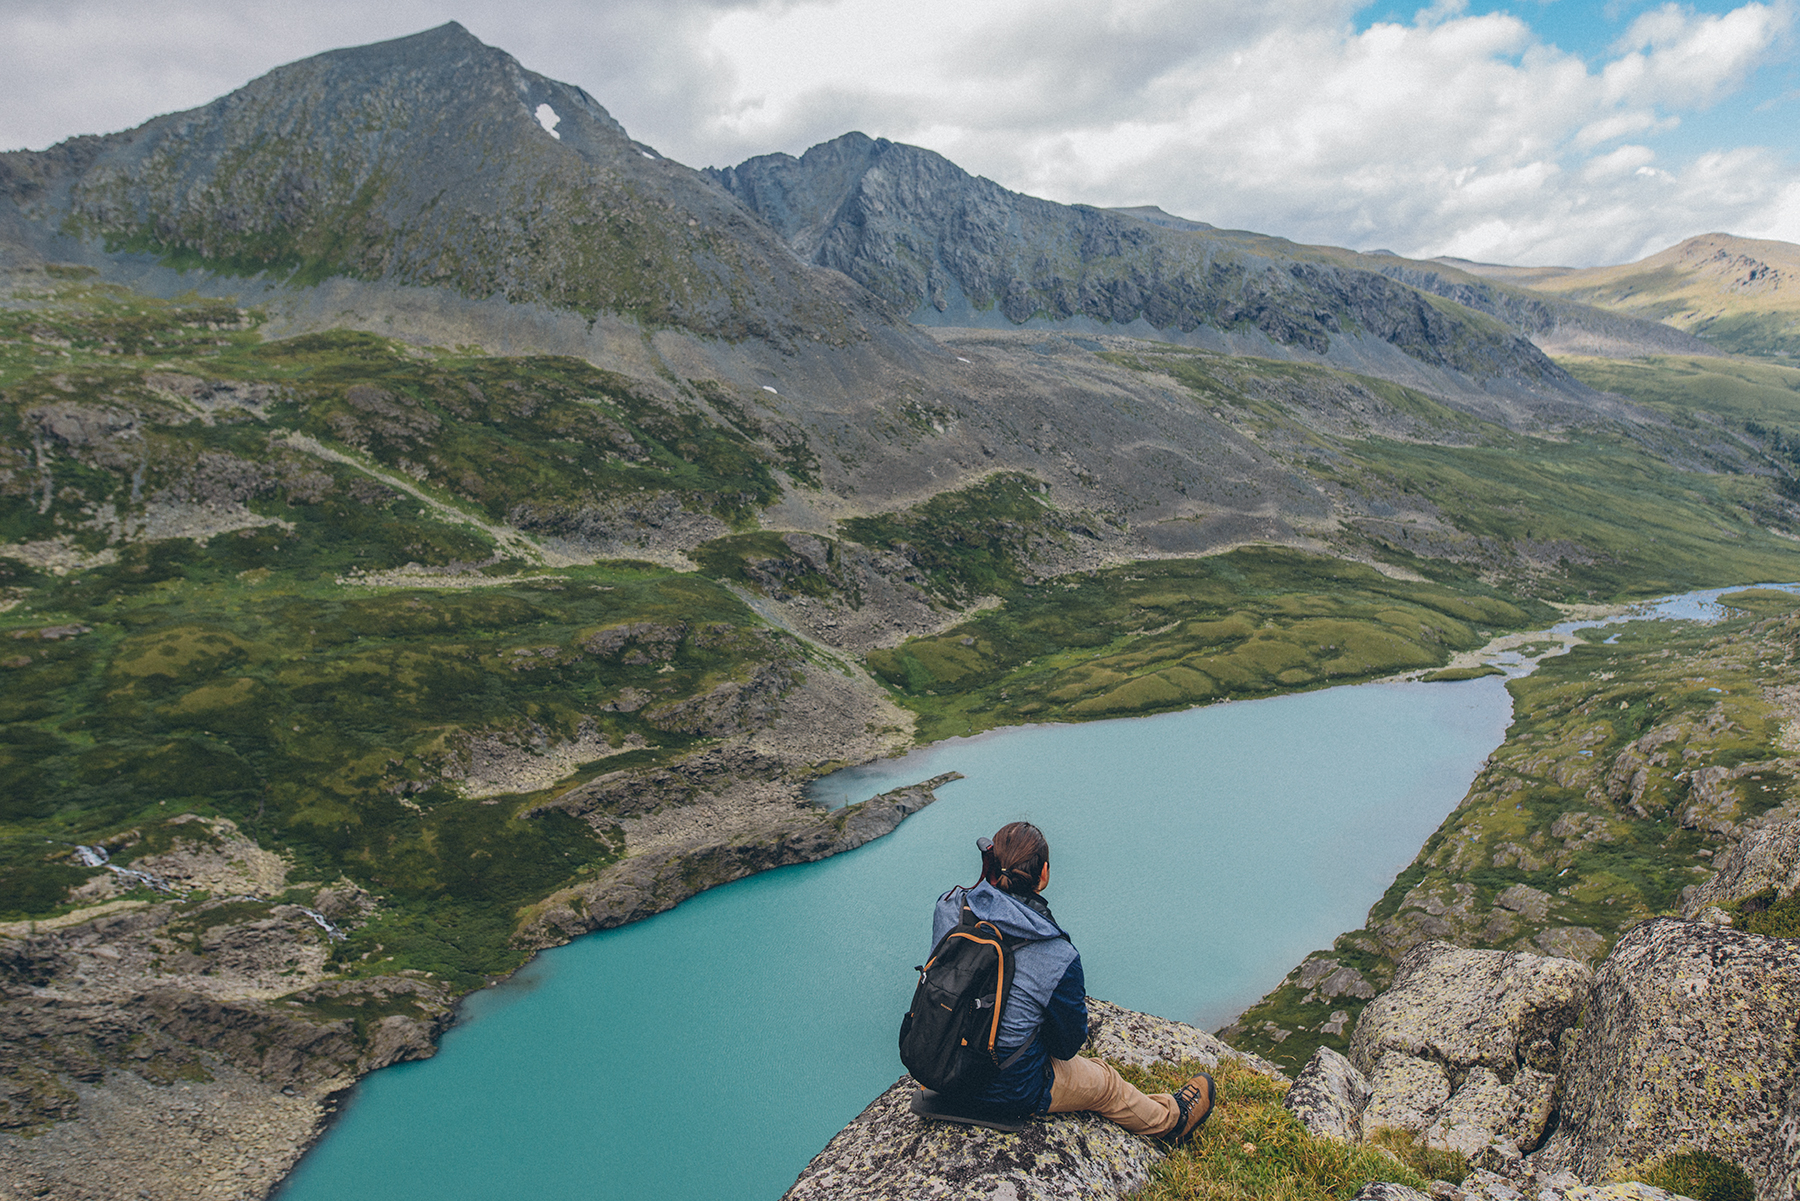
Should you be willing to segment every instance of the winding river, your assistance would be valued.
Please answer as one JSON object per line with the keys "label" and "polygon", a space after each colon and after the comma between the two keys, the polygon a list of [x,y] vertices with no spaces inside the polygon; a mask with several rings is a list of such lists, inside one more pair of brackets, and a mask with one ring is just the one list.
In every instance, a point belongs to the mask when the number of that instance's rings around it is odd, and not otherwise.
{"label": "winding river", "polygon": [[[1375,683],[1117,721],[1015,728],[948,742],[819,782],[821,799],[837,804],[952,770],[966,774],[892,834],[846,855],[764,874],[699,895],[666,914],[546,952],[505,985],[471,996],[436,1058],[375,1072],[356,1088],[338,1122],[283,1186],[281,1201],[546,1201],[565,1198],[772,1201],[837,1130],[900,1074],[894,1036],[928,942],[932,899],[978,872],[973,839],[1019,817],[1037,822],[1053,846],[1049,900],[1081,948],[1091,993],[1130,1007],[1215,1027],[1263,993],[1307,953],[1354,926],[1465,792],[1484,758],[1501,742],[1512,705],[1499,677],[1449,684]],[[1707,617],[1715,589],[1658,606],[1657,616]]]}

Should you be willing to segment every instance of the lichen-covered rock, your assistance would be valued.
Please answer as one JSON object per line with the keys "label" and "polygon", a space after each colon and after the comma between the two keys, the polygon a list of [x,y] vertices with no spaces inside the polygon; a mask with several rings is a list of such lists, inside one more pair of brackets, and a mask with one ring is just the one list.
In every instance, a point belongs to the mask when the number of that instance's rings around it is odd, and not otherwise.
{"label": "lichen-covered rock", "polygon": [[1533,921],[1540,922],[1544,920],[1554,899],[1547,894],[1523,884],[1517,884],[1501,892],[1494,900],[1497,906],[1519,913]]}
{"label": "lichen-covered rock", "polygon": [[911,1201],[915,1198],[976,1199],[999,1201],[1097,1201],[1124,1196],[1148,1182],[1150,1169],[1163,1155],[1155,1144],[1095,1115],[1077,1114],[1035,1118],[1018,1134],[921,1120],[909,1111],[916,1086],[910,1077],[903,1077],[834,1138],[805,1169],[782,1201]]}
{"label": "lichen-covered rock", "polygon": [[1544,1131],[1554,1107],[1556,1076],[1521,1065],[1509,1083],[1485,1066],[1471,1067],[1461,1085],[1435,1115],[1423,1134],[1428,1144],[1453,1149],[1472,1159],[1483,1158],[1496,1141],[1504,1145],[1500,1150],[1500,1158],[1517,1158],[1520,1143],[1534,1143]]}
{"label": "lichen-covered rock", "polygon": [[[904,1075],[833,1139],[804,1170],[782,1201],[911,1201],[924,1198],[996,1201],[1084,1201],[1122,1197],[1141,1187],[1164,1152],[1158,1143],[1129,1133],[1111,1122],[1085,1113],[1035,1117],[1017,1134],[922,1120],[909,1110],[916,1084]],[[1271,1064],[1231,1050],[1213,1037],[1186,1024],[1134,1012],[1090,997],[1091,1049],[1102,1056],[1136,1064],[1192,1060],[1213,1068],[1225,1056],[1249,1063],[1254,1069],[1279,1076]]]}
{"label": "lichen-covered rock", "polygon": [[1372,1092],[1369,1082],[1346,1057],[1327,1047],[1319,1047],[1304,1067],[1283,1100],[1283,1104],[1315,1135],[1349,1143],[1360,1141],[1362,1112]]}
{"label": "lichen-covered rock", "polygon": [[1347,965],[1342,965],[1338,959],[1321,956],[1307,958],[1298,969],[1298,985],[1306,994],[1302,1003],[1309,1003],[1319,1000],[1331,1000],[1341,995],[1347,995],[1360,999],[1371,999],[1376,992],[1359,971]]}
{"label": "lichen-covered rock", "polygon": [[1352,1201],[1432,1201],[1429,1196],[1410,1187],[1396,1183],[1381,1181],[1368,1181],[1356,1194]]}
{"label": "lichen-covered rock", "polygon": [[1434,1060],[1391,1049],[1383,1052],[1367,1074],[1371,1090],[1371,1099],[1363,1114],[1365,1132],[1394,1127],[1423,1133],[1452,1095],[1450,1078],[1443,1064]]}
{"label": "lichen-covered rock", "polygon": [[1271,1077],[1284,1078],[1278,1067],[1260,1058],[1234,1050],[1213,1035],[1185,1023],[1128,1010],[1104,1000],[1091,997],[1087,999],[1090,1034],[1087,1049],[1096,1056],[1138,1066],[1148,1066],[1153,1063],[1196,1061],[1206,1070],[1215,1069],[1223,1056],[1238,1060]]}
{"label": "lichen-covered rock", "polygon": [[1800,1013],[1800,942],[1751,935],[1704,923],[1657,919],[1628,932],[1596,971],[1591,1002],[1561,1078],[1561,1122],[1537,1159],[1547,1166],[1566,1166],[1586,1180],[1606,1180],[1671,1153],[1700,1150],[1736,1164],[1751,1178],[1760,1199],[1792,1198],[1800,1181],[1800,1080],[1796,1073],[1796,1013]]}
{"label": "lichen-covered rock", "polygon": [[1781,897],[1790,895],[1800,883],[1800,821],[1784,821],[1750,829],[1721,859],[1714,875],[1687,895],[1683,910],[1684,916],[1691,920],[1698,918],[1709,908],[1727,905],[1773,887]]}
{"label": "lichen-covered rock", "polygon": [[1496,1146],[1511,1159],[1540,1140],[1553,1108],[1558,1038],[1579,1016],[1592,974],[1574,961],[1507,952],[1466,950],[1440,942],[1416,946],[1398,964],[1393,987],[1370,1003],[1361,1015],[1352,1038],[1350,1062],[1367,1076],[1372,1094],[1361,1116],[1364,1132],[1395,1126],[1423,1136],[1427,1142],[1478,1158]]}
{"label": "lichen-covered rock", "polygon": [[1641,1182],[1630,1181],[1597,1185],[1582,1185],[1569,1189],[1564,1195],[1565,1201],[1692,1201],[1687,1198]]}

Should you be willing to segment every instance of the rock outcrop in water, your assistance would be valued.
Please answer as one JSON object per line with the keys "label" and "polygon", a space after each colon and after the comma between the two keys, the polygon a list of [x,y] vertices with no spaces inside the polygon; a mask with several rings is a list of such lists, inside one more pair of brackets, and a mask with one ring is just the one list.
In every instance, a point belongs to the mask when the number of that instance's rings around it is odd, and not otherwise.
{"label": "rock outcrop in water", "polygon": [[558,945],[591,930],[612,928],[662,912],[703,890],[773,868],[816,861],[855,848],[893,831],[904,818],[936,801],[935,789],[962,776],[952,771],[838,810],[813,811],[758,829],[746,837],[721,841],[704,837],[631,858],[602,873],[595,881],[555,894],[542,904],[517,941],[534,948]]}

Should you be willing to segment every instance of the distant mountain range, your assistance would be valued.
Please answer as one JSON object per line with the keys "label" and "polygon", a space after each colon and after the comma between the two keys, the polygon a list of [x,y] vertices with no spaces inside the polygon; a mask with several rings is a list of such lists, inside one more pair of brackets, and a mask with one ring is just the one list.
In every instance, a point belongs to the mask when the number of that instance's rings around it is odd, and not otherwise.
{"label": "distant mountain range", "polygon": [[[1704,345],[1652,323],[1493,284],[1449,267],[1317,246],[1175,218],[1156,207],[1110,210],[1057,204],[1009,191],[926,150],[852,133],[793,156],[766,155],[709,174],[775,227],[802,259],[842,271],[921,324],[957,326],[1053,325],[1130,332],[1206,345],[1251,348],[1227,335],[1252,329],[1274,343],[1348,361],[1353,346],[1366,350],[1359,365],[1382,372],[1366,353],[1369,343],[1388,343],[1419,362],[1478,378],[1553,378],[1517,336],[1612,350],[1705,352]],[[1512,338],[1426,298],[1433,295],[1503,321]]]}
{"label": "distant mountain range", "polygon": [[1743,354],[1789,356],[1800,352],[1800,247],[1785,242],[1744,238],[1722,233],[1701,234],[1635,263],[1600,268],[1516,268],[1443,259],[1437,261],[1483,277],[1503,280],[1612,311],[1644,317],[1696,334],[1720,349]]}
{"label": "distant mountain range", "polygon": [[[320,55],[279,69],[202,108],[158,118],[133,131],[0,156],[0,240],[44,257],[101,263],[141,262],[305,285],[336,277],[430,287],[585,313],[610,312],[711,337],[851,341],[894,322],[869,310],[869,293],[912,322],[969,326],[1049,325],[1170,337],[1212,347],[1318,356],[1414,381],[1392,352],[1479,389],[1495,383],[1565,391],[1570,382],[1521,336],[1541,328],[1464,287],[1451,298],[1513,325],[1503,330],[1432,298],[1458,289],[1426,286],[1378,260],[1146,212],[1060,205],[1011,192],[922,149],[850,133],[801,156],[767,155],[721,171],[693,172],[635,141],[583,90],[534,74],[453,23],[410,38]],[[1640,341],[1661,336],[1625,322]],[[863,289],[833,284],[840,271]]]}
{"label": "distant mountain range", "polygon": [[[0,156],[0,266],[80,268],[157,295],[224,295],[267,311],[271,336],[347,325],[432,343],[577,354],[669,395],[668,403],[759,443],[772,462],[805,451],[822,491],[788,490],[783,520],[823,532],[844,516],[918,501],[1007,469],[1041,479],[1072,506],[1114,516],[1087,527],[1122,553],[1207,550],[1254,529],[1278,537],[1385,509],[1355,488],[1328,501],[1310,467],[1298,473],[1237,436],[1216,405],[1198,414],[1156,374],[1101,368],[1082,342],[1054,362],[1006,336],[1057,331],[1070,338],[1131,337],[1205,352],[1315,365],[1417,390],[1471,417],[1516,430],[1553,431],[1623,421],[1636,439],[1659,421],[1587,386],[1547,355],[1713,355],[1724,318],[1656,320],[1675,300],[1645,301],[1644,279],[1684,280],[1680,314],[1700,313],[1706,287],[1735,288],[1737,322],[1765,321],[1743,306],[1783,299],[1781,267],[1662,264],[1603,272],[1522,271],[1314,246],[1174,216],[1152,206],[1118,210],[1059,204],[1010,191],[923,149],[851,132],[796,156],[766,154],[725,169],[691,170],[635,140],[584,90],[540,76],[453,23],[405,39],[322,54],[278,69],[201,108],[156,118],[135,130]],[[518,510],[597,545],[618,544],[585,502],[561,491]],[[701,539],[692,521],[642,519],[636,544],[683,554]],[[1458,441],[1467,433],[1382,410],[1347,427]],[[1341,422],[1321,377],[1304,391],[1305,425]],[[948,346],[983,330],[980,360]],[[660,502],[673,515],[702,503],[674,492]],[[897,398],[927,437],[894,425]]]}

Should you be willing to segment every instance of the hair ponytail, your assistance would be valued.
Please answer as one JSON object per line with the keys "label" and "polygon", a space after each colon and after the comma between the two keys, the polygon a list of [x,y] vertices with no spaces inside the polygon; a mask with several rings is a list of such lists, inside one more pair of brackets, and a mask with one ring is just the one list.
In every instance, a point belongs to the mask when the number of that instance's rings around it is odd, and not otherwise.
{"label": "hair ponytail", "polygon": [[1009,894],[1028,896],[1035,895],[1048,857],[1048,842],[1035,825],[1028,822],[1015,822],[1002,827],[991,840],[981,839],[978,844],[982,854],[982,879]]}

